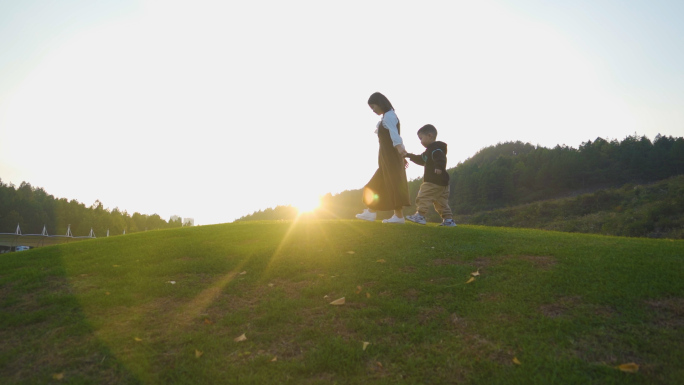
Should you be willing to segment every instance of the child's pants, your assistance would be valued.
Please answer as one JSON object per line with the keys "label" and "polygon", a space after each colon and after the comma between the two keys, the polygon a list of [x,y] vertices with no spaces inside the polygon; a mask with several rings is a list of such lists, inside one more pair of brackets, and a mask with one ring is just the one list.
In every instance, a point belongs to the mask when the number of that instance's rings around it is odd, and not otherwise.
{"label": "child's pants", "polygon": [[416,198],[416,204],[418,213],[425,217],[431,204],[434,204],[435,209],[443,219],[453,219],[452,212],[449,206],[448,201],[450,191],[449,186],[442,186],[428,182],[421,183],[420,189]]}

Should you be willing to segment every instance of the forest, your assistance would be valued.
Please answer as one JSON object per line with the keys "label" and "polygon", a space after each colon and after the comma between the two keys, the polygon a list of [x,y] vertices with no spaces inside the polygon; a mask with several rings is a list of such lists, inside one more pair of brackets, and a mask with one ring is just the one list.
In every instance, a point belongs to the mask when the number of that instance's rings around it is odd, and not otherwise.
{"label": "forest", "polygon": [[[616,189],[626,185],[634,186],[645,185],[684,174],[684,138],[658,135],[652,141],[646,137],[634,134],[621,140],[607,140],[600,138],[582,143],[578,148],[558,145],[552,149],[518,141],[501,143],[482,149],[470,158],[450,169],[450,205],[455,215],[466,223],[488,223],[483,213],[543,201],[574,197],[584,194],[596,194],[599,190]],[[361,202],[361,189],[345,191],[335,195],[328,194],[322,198],[321,208],[314,214],[319,218],[352,218],[364,208]],[[238,220],[292,219],[298,214],[294,208],[276,207],[248,215]],[[647,236],[653,233],[654,226],[641,225],[642,230],[616,231],[606,233],[617,235]],[[669,209],[663,214],[675,216],[684,216],[684,202],[679,200],[675,203],[670,202]],[[409,182],[409,193],[413,202],[423,178]],[[669,195],[650,194],[649,199],[676,199]],[[522,227],[534,227],[535,218],[529,218]],[[621,210],[620,205],[608,208],[601,206],[600,211]],[[429,220],[438,222],[439,218],[434,211],[429,214]],[[500,219],[494,222],[500,225],[517,225]],[[675,219],[668,223],[676,227],[679,221]],[[409,207],[404,212],[413,212],[416,207]],[[608,227],[617,229],[622,227],[614,224]],[[592,214],[583,208],[582,215]],[[564,211],[575,206],[565,205]],[[578,231],[592,232],[589,228]]]}
{"label": "forest", "polygon": [[87,236],[92,228],[96,236],[105,236],[109,230],[110,235],[117,235],[140,231],[178,227],[182,226],[181,219],[167,222],[158,215],[146,215],[135,212],[131,215],[116,208],[111,210],[104,207],[103,203],[98,200],[89,207],[75,200],[68,200],[64,198],[56,198],[41,188],[34,188],[30,183],[22,182],[19,187],[4,183],[0,180],[0,233],[15,233],[18,223],[23,234],[41,234],[44,225],[49,235],[65,235],[70,224],[73,236]]}

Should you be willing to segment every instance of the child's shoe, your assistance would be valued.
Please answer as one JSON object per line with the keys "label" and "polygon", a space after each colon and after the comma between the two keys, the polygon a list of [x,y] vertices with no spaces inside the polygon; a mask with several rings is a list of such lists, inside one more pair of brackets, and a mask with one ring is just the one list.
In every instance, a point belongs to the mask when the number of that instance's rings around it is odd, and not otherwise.
{"label": "child's shoe", "polygon": [[457,225],[454,221],[453,219],[446,219],[438,226],[452,227],[456,227]]}
{"label": "child's shoe", "polygon": [[382,223],[391,223],[404,224],[405,222],[404,217],[400,218],[395,215],[394,214],[391,218],[382,220]]}
{"label": "child's shoe", "polygon": [[372,212],[371,213],[368,209],[364,209],[363,213],[359,214],[356,214],[356,218],[368,221],[375,221],[376,219],[376,213]]}
{"label": "child's shoe", "polygon": [[417,212],[413,215],[410,215],[406,216],[406,219],[412,222],[424,225],[426,224],[426,218]]}

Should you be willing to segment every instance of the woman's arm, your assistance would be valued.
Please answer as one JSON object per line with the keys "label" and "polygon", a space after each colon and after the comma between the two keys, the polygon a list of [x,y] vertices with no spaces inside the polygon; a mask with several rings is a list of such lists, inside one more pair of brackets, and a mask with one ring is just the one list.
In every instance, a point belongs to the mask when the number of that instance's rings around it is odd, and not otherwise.
{"label": "woman's arm", "polygon": [[403,144],[403,141],[399,134],[398,125],[399,121],[397,116],[393,111],[389,111],[384,114],[382,121],[382,124],[389,132],[394,146],[397,150],[402,157],[407,153]]}

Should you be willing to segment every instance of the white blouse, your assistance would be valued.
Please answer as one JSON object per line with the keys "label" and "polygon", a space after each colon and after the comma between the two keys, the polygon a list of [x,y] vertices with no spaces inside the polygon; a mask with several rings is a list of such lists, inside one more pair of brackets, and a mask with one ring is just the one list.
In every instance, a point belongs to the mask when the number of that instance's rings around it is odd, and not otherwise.
{"label": "white blouse", "polygon": [[377,134],[379,128],[381,124],[388,130],[394,146],[401,145],[403,146],[403,142],[401,137],[399,133],[398,126],[399,121],[397,116],[394,110],[390,110],[385,113],[381,121],[377,123],[375,133]]}

